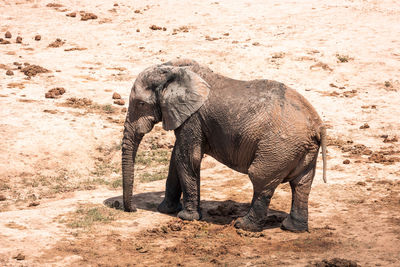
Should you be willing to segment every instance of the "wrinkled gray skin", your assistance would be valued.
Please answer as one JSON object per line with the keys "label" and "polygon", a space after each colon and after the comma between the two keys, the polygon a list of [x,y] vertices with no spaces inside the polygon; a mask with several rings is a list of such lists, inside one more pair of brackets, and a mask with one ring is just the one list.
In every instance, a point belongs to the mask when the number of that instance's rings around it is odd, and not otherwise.
{"label": "wrinkled gray skin", "polygon": [[[235,227],[253,231],[261,231],[266,220],[269,203],[276,188],[280,183],[289,182],[292,190],[292,204],[290,213],[282,224],[281,229],[299,232],[308,230],[308,199],[315,172],[319,147],[322,146],[324,169],[323,176],[325,181],[326,168],[325,129],[317,113],[304,97],[281,83],[270,80],[241,81],[228,78],[218,74],[192,60],[181,59],[148,68],[138,75],[131,92],[123,137],[122,154],[123,182],[123,202],[125,211],[136,211],[132,196],[135,155],[143,135],[151,131],[155,123],[163,121],[164,130],[175,130],[176,140],[172,153],[166,185],[165,198],[158,208],[161,213],[178,213],[178,217],[185,220],[201,220],[200,201],[200,165],[204,152],[227,166],[237,171],[248,175],[253,185],[254,192],[250,210],[245,216],[237,219]],[[183,192],[183,207],[179,201]]]}

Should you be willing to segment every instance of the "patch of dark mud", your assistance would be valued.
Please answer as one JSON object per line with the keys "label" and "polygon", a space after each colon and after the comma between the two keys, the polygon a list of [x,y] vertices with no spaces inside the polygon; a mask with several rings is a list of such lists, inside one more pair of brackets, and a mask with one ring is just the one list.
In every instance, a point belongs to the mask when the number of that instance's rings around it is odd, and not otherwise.
{"label": "patch of dark mud", "polygon": [[74,265],[116,265],[124,266],[137,262],[139,266],[149,266],[153,265],[168,266],[173,265],[184,266],[219,264],[233,266],[239,266],[251,263],[253,259],[261,260],[268,265],[274,266],[274,260],[271,260],[271,255],[278,253],[283,257],[299,253],[316,254],[338,247],[337,238],[333,232],[327,229],[319,229],[306,234],[297,234],[294,239],[292,233],[283,232],[279,235],[270,235],[267,229],[256,236],[249,235],[245,232],[238,231],[231,225],[219,225],[201,221],[183,221],[179,219],[173,219],[168,222],[151,229],[141,231],[131,236],[121,235],[113,231],[104,229],[92,231],[79,238],[60,241],[54,247],[42,254],[42,260],[54,260],[60,256],[64,258],[74,254],[78,256]]}
{"label": "patch of dark mud", "polygon": [[338,258],[334,258],[329,260],[325,259],[313,263],[309,265],[306,266],[310,267],[361,267],[361,265],[360,265],[355,261],[344,259]]}
{"label": "patch of dark mud", "polygon": [[35,76],[38,74],[43,73],[47,73],[51,71],[47,69],[38,65],[27,65],[27,66],[21,69],[21,73],[22,71],[26,76],[30,77]]}

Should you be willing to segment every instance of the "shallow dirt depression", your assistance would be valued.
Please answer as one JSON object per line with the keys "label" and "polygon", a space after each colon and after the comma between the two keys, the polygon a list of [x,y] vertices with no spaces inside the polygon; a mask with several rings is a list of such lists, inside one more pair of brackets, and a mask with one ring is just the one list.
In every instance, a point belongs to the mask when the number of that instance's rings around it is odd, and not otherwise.
{"label": "shallow dirt depression", "polygon": [[[398,26],[400,7],[395,0],[371,1],[260,1],[200,1],[188,3],[167,0],[138,2],[126,1],[35,1],[20,0],[0,2],[0,262],[1,266],[270,266],[398,266],[400,259],[400,154],[399,141],[400,135],[399,108],[400,30]],[[278,187],[272,200],[270,216],[262,233],[252,233],[236,230],[231,224],[248,209],[253,188],[246,176],[230,170],[208,156],[204,158],[201,170],[201,203],[204,218],[198,222],[183,222],[175,217],[158,213],[156,209],[163,197],[169,159],[174,140],[173,132],[165,132],[159,124],[142,141],[137,157],[134,189],[138,212],[129,214],[112,207],[121,199],[122,189],[120,156],[122,132],[130,90],[138,73],[150,65],[159,64],[178,57],[193,59],[228,77],[245,80],[266,78],[280,81],[297,90],[311,102],[328,126],[328,184],[322,183],[322,165],[320,159],[309,203],[309,233],[291,233],[280,230],[279,224],[290,209],[290,187],[286,183]],[[54,88],[63,88],[63,93],[50,98],[44,96]],[[119,104],[114,104],[113,93],[120,94]]]}

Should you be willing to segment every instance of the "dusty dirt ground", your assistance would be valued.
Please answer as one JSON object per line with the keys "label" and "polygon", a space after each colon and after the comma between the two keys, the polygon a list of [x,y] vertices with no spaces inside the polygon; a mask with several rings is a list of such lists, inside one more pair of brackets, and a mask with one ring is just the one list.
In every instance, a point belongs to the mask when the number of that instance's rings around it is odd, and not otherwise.
{"label": "dusty dirt ground", "polygon": [[[193,1],[189,3],[174,0],[146,1],[0,1],[0,235],[0,266],[126,266],[191,266],[195,265],[258,266],[399,266],[400,256],[400,120],[400,80],[400,6],[396,0],[288,1]],[[247,176],[234,172],[207,156],[202,163],[201,197],[204,218],[199,222],[185,222],[157,212],[156,208],[162,198],[173,135],[157,125],[141,144],[136,167],[135,194],[139,210],[131,215],[110,207],[121,195],[120,141],[130,88],[138,73],[146,67],[180,57],[194,59],[220,73],[236,79],[266,78],[280,81],[296,89],[311,102],[329,127],[328,184],[322,183],[322,165],[320,160],[310,199],[310,232],[299,234],[281,231],[278,225],[290,208],[290,188],[286,183],[278,188],[272,200],[270,221],[262,232],[257,234],[235,230],[231,223],[237,217],[245,213],[251,200],[252,188]],[[119,93],[122,100],[112,98],[114,92]]]}

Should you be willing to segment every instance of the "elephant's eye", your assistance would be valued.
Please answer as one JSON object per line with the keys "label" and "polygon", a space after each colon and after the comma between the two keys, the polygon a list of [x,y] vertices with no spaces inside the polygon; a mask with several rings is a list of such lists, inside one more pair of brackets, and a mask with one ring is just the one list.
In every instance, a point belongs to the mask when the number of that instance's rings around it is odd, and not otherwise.
{"label": "elephant's eye", "polygon": [[140,101],[138,102],[139,106],[144,106],[146,104],[144,103],[146,102]]}

